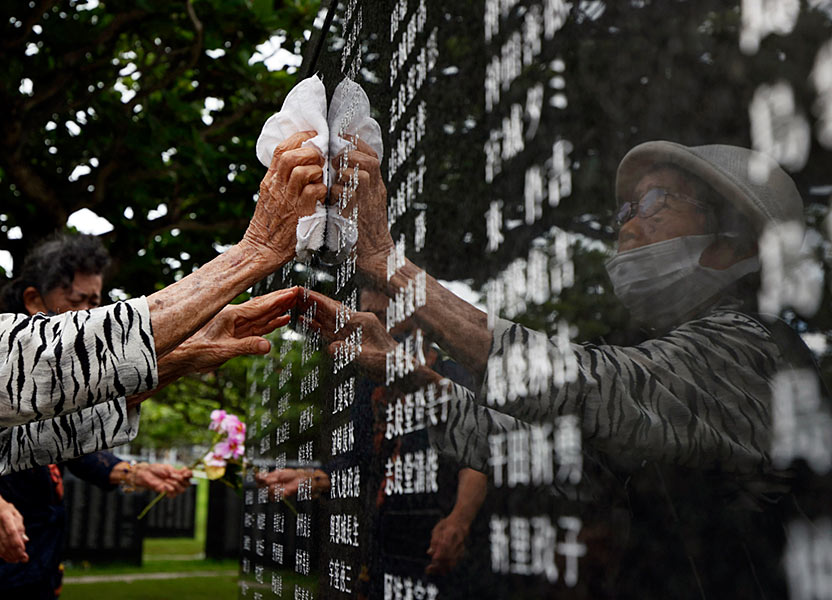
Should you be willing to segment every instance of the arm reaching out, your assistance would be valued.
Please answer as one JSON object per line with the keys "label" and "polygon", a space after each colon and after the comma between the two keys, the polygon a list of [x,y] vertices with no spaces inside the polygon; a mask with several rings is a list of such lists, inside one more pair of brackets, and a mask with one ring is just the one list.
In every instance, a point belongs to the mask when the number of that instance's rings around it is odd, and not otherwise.
{"label": "arm reaching out", "polygon": [[487,475],[469,468],[464,468],[459,471],[456,502],[450,514],[438,522],[432,532],[430,546],[427,553],[431,558],[431,562],[426,569],[426,574],[446,574],[453,569],[462,557],[465,550],[465,541],[470,531],[470,527],[485,499],[487,491]]}
{"label": "arm reaching out", "polygon": [[295,231],[299,217],[314,213],[316,203],[324,198],[327,190],[323,183],[323,158],[314,148],[302,148],[301,144],[315,135],[314,132],[303,132],[292,136],[276,148],[271,165],[260,186],[259,199],[251,222],[241,242],[185,278],[149,296],[148,300],[157,357],[163,357],[205,324],[223,307],[241,292],[284,265],[295,255]]}
{"label": "arm reaching out", "polygon": [[298,293],[298,288],[277,291],[251,299],[245,303],[227,306],[202,328],[158,362],[159,384],[154,390],[129,398],[127,403],[134,405],[155,394],[158,390],[186,374],[198,372],[209,372],[215,370],[229,359],[246,354],[267,354],[270,349],[270,343],[263,336],[288,323],[291,317],[286,312],[294,307]]}
{"label": "arm reaching out", "polygon": [[[388,281],[387,274],[387,260],[395,246],[387,226],[386,190],[381,175],[379,161],[371,148],[363,141],[357,140],[355,149],[350,151],[345,166],[339,170],[331,191],[334,198],[357,169],[358,184],[353,197],[358,210],[357,272],[368,285],[392,297],[420,274],[421,269],[408,260]],[[479,383],[484,375],[493,336],[487,325],[487,315],[442,286],[430,275],[426,273],[426,305],[416,310],[414,317],[415,325],[424,330],[426,334],[472,373]],[[336,169],[342,166],[340,155],[331,162]]]}

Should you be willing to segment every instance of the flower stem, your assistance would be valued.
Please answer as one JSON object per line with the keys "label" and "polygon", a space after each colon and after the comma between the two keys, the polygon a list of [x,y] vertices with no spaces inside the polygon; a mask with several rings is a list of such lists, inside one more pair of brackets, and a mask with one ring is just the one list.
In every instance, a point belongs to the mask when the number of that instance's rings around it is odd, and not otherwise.
{"label": "flower stem", "polygon": [[138,516],[136,520],[141,520],[150,510],[154,506],[164,497],[166,496],[166,492],[161,492],[144,508]]}

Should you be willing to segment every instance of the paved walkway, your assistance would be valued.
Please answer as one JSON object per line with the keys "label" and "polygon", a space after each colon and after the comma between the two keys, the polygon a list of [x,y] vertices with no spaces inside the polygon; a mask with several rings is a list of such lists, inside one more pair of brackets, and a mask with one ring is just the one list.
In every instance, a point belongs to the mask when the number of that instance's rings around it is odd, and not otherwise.
{"label": "paved walkway", "polygon": [[81,584],[111,582],[130,582],[146,580],[160,580],[190,578],[201,577],[215,577],[236,576],[239,572],[235,570],[190,571],[182,572],[148,573],[139,573],[83,576],[68,576],[63,579],[64,584]]}

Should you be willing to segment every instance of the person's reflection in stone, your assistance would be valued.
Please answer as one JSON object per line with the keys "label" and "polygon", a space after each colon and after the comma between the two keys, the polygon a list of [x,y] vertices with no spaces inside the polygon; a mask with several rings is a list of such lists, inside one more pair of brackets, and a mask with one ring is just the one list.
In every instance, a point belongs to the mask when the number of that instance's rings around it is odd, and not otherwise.
{"label": "person's reflection in stone", "polygon": [[[629,505],[633,525],[616,589],[604,593],[624,597],[755,597],[784,595],[781,565],[783,526],[777,511],[787,504],[788,478],[771,466],[771,383],[778,371],[789,368],[796,357],[782,349],[794,346],[756,313],[756,292],[760,282],[756,242],[764,228],[785,221],[802,221],[802,200],[791,178],[776,163],[746,149],[721,145],[687,147],[668,142],[650,142],[633,148],[620,163],[617,178],[619,249],[607,265],[616,293],[649,333],[649,339],[630,346],[576,344],[563,348],[539,333],[500,318],[489,330],[486,315],[427,277],[427,303],[413,314],[414,324],[484,383],[480,395],[454,388],[460,402],[454,421],[465,425],[447,433],[450,449],[464,449],[467,440],[480,441],[502,427],[471,401],[484,405],[490,390],[505,389],[506,360],[512,348],[548,347],[550,356],[568,353],[578,362],[576,380],[492,405],[526,423],[552,422],[557,415],[574,414],[580,418],[584,442],[618,478]],[[377,160],[360,143],[349,159],[347,172],[359,167],[359,204],[358,275],[391,297],[421,272],[409,259],[390,278],[386,265],[394,246],[386,225],[386,195]],[[382,369],[391,341],[365,329],[360,361]],[[748,173],[751,162],[759,166],[756,180]]]}
{"label": "person's reflection in stone", "polygon": [[[372,580],[365,593],[370,597],[383,593],[381,588],[383,565],[399,563],[411,567],[415,565],[427,575],[434,576],[444,598],[464,598],[473,563],[466,563],[464,576],[454,572],[465,559],[469,537],[476,534],[478,549],[485,543],[485,522],[474,522],[487,494],[487,478],[485,474],[444,457],[439,458],[439,491],[426,499],[390,496],[384,490],[390,483],[385,475],[385,461],[389,458],[428,448],[427,436],[415,433],[399,438],[386,431],[386,413],[402,396],[401,391],[384,385],[383,363],[366,356],[360,364],[364,376],[356,380],[356,400],[352,405],[350,417],[355,427],[355,446],[353,450],[338,456],[319,469],[284,468],[255,474],[256,483],[262,487],[269,486],[272,499],[295,497],[303,479],[310,479],[313,499],[329,492],[331,472],[359,464],[362,472],[362,486],[366,491],[363,513],[368,523],[374,523],[369,536],[363,540],[365,561]],[[375,347],[385,343],[392,347],[407,334],[407,323],[401,324],[388,333],[382,324],[387,306],[387,296],[373,290],[364,290],[361,295],[361,312],[352,314],[351,320],[363,323],[367,333],[376,337]],[[435,347],[426,342],[423,350],[426,357],[425,371],[431,381],[449,380],[470,388],[473,383],[469,374],[457,364],[440,356]],[[336,316],[341,304],[310,290],[302,306],[317,304],[315,321],[311,325],[322,332],[328,341],[334,341]],[[422,574],[417,570],[412,574],[417,577]]]}

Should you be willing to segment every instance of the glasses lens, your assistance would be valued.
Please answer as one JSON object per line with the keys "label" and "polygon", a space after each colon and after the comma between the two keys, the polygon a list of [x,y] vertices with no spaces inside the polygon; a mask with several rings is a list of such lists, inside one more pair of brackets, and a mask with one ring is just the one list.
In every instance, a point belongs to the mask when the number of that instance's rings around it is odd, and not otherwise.
{"label": "glasses lens", "polygon": [[659,188],[653,188],[644,194],[639,202],[639,208],[638,213],[643,218],[649,218],[656,214],[663,206],[663,200],[667,194],[666,190]]}
{"label": "glasses lens", "polygon": [[620,208],[617,214],[616,219],[617,224],[620,226],[627,222],[632,216],[632,206],[630,202],[625,202]]}

